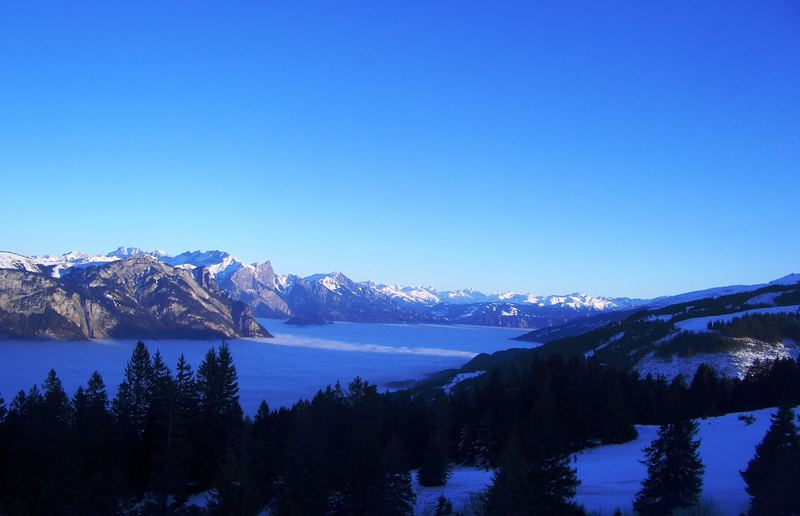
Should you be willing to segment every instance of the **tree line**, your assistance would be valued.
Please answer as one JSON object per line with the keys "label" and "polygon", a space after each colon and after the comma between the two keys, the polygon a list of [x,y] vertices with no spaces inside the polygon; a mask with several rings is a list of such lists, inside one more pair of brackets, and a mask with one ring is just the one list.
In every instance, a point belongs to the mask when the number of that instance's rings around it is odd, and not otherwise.
{"label": "tree line", "polygon": [[[210,349],[195,371],[182,355],[173,370],[140,341],[135,347],[113,399],[97,372],[70,397],[52,369],[40,386],[19,392],[7,405],[0,400],[0,514],[190,514],[198,511],[183,504],[194,493],[208,493],[207,513],[220,514],[254,514],[268,506],[275,514],[408,514],[414,507],[411,470],[421,485],[443,485],[453,464],[486,466],[497,471],[483,507],[486,514],[511,514],[523,507],[523,513],[546,514],[582,513],[573,501],[578,482],[569,455],[590,445],[625,442],[636,437],[634,423],[670,425],[695,418],[800,402],[800,363],[786,359],[756,365],[744,379],[719,378],[709,366],[701,366],[688,384],[679,377],[671,382],[601,365],[581,357],[565,360],[556,354],[508,369],[490,371],[474,381],[459,384],[449,396],[440,389],[380,393],[375,385],[357,378],[345,386],[338,384],[321,389],[312,399],[272,410],[264,401],[254,416],[245,416],[239,403],[237,372],[228,345]],[[441,502],[443,515],[449,504]]]}

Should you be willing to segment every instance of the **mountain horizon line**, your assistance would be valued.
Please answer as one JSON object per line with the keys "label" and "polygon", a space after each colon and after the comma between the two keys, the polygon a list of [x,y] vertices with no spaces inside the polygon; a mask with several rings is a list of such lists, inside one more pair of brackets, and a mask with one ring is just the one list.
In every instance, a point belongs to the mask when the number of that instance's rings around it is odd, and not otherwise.
{"label": "mountain horizon line", "polygon": [[[267,266],[276,278],[285,281],[291,278],[298,278],[306,281],[323,282],[327,278],[339,278],[343,281],[374,286],[380,288],[390,288],[400,292],[415,293],[414,301],[425,302],[426,293],[438,297],[437,303],[487,303],[496,302],[529,303],[533,304],[555,298],[579,297],[588,300],[605,300],[631,307],[644,306],[660,300],[669,301],[684,297],[687,301],[691,298],[722,295],[742,289],[750,289],[772,284],[797,283],[800,279],[800,273],[790,273],[765,283],[718,286],[675,294],[649,297],[612,296],[589,294],[581,290],[565,293],[536,293],[513,290],[487,292],[469,287],[454,289],[440,289],[432,285],[414,284],[402,284],[394,282],[378,282],[371,280],[354,280],[339,270],[305,275],[293,274],[274,274],[271,260],[247,262],[241,261],[229,252],[217,249],[186,251],[176,254],[171,254],[159,248],[150,251],[131,246],[120,246],[105,254],[73,250],[60,254],[26,255],[12,251],[0,251],[0,255],[7,254],[29,260],[34,264],[54,267],[58,272],[76,266],[87,266],[100,265],[135,256],[151,256],[179,268],[186,265],[211,267],[218,266],[211,272],[213,276],[232,266],[254,268]],[[0,258],[0,268],[6,268]]]}

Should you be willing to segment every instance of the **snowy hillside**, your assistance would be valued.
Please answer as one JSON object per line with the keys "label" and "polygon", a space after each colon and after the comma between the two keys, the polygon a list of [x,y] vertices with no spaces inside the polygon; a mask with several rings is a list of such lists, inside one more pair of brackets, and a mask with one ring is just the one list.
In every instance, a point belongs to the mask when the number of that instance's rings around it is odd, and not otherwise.
{"label": "snowy hillside", "polygon": [[7,269],[22,270],[30,272],[41,272],[39,267],[34,260],[24,256],[9,252],[0,252],[0,269]]}
{"label": "snowy hillside", "polygon": [[[776,409],[770,408],[750,412],[736,413],[699,420],[700,455],[706,468],[701,499],[710,501],[724,514],[739,514],[747,510],[749,501],[744,482],[739,474],[753,456],[756,444],[761,441],[770,424],[770,417]],[[625,444],[600,446],[576,454],[575,466],[581,483],[575,500],[589,511],[610,516],[618,508],[624,511],[632,511],[632,502],[646,474],[646,467],[639,462],[643,457],[642,450],[656,437],[657,427],[637,425],[638,438]],[[471,467],[455,468],[446,486],[439,488],[424,488],[413,482],[417,497],[416,514],[429,514],[439,496],[443,495],[452,501],[456,510],[462,508],[472,496],[482,494],[491,483],[493,472]],[[750,425],[738,417],[748,415],[755,417]]]}
{"label": "snowy hillside", "polygon": [[[800,351],[796,342],[786,338],[778,342],[767,342],[753,338],[743,338],[734,339],[735,344],[725,352],[705,353],[694,353],[689,356],[679,356],[675,354],[669,357],[659,357],[655,351],[642,358],[636,366],[641,375],[663,376],[669,380],[680,374],[687,378],[691,378],[699,365],[705,363],[712,366],[719,374],[731,377],[743,377],[747,370],[757,362],[785,358],[798,358]],[[724,314],[683,319],[674,323],[675,332],[665,337],[659,342],[665,344],[682,332],[715,335],[715,331],[709,329],[709,325],[715,323],[730,323],[736,319],[755,314],[798,314],[800,305],[788,305],[742,310]],[[760,302],[769,298],[774,301],[773,292],[758,296]],[[662,317],[661,321],[670,321],[670,316]],[[753,304],[754,297],[746,304]]]}
{"label": "snowy hillside", "polygon": [[664,296],[645,301],[642,305],[651,309],[709,298],[716,298],[728,295],[754,291],[770,285],[795,285],[800,284],[800,274],[790,274],[767,283],[751,285],[738,285],[719,287],[689,292],[671,296]]}

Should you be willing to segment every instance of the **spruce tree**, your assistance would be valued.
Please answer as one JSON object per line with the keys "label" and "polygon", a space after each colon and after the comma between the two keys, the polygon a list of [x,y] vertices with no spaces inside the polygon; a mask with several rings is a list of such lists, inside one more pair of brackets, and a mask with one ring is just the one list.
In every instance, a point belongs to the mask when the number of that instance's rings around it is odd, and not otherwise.
{"label": "spruce tree", "polygon": [[241,420],[243,414],[239,400],[239,395],[238,376],[230,349],[227,343],[223,342],[219,347],[218,358],[218,364],[220,376],[220,395],[222,402],[222,407],[224,415],[232,421],[234,425],[238,424]]}
{"label": "spruce tree", "polygon": [[227,449],[234,445],[234,441],[240,442],[243,422],[238,392],[238,377],[228,345],[223,342],[219,348],[219,352],[213,347],[208,351],[198,370],[196,379],[198,398],[199,413],[205,424],[204,432],[198,436],[197,445],[198,473],[201,484],[210,485],[221,472],[226,454],[234,453]]}
{"label": "spruce tree", "polygon": [[174,482],[174,461],[173,445],[177,408],[177,389],[171,373],[158,349],[153,355],[150,369],[149,390],[150,405],[148,412],[147,434],[146,438],[147,442],[148,452],[152,457],[150,479],[150,486],[158,496],[158,502],[161,510],[165,512],[168,495],[173,492]]}
{"label": "spruce tree", "polygon": [[647,466],[648,476],[642,483],[642,488],[637,494],[633,507],[638,513],[648,515],[666,515],[679,508],[687,508],[697,503],[702,487],[702,476],[705,469],[697,452],[701,441],[693,439],[699,427],[694,420],[680,419],[660,426],[657,437],[644,451],[647,458],[641,462]]}
{"label": "spruce tree", "polygon": [[406,462],[405,454],[400,441],[396,438],[391,438],[384,452],[382,478],[378,479],[382,492],[380,496],[381,504],[379,508],[380,513],[389,516],[393,515],[400,516],[413,513],[416,496],[413,491],[411,477]]}
{"label": "spruce tree", "polygon": [[143,342],[139,341],[135,346],[130,359],[125,368],[123,380],[112,403],[112,410],[116,427],[116,438],[122,461],[122,466],[129,483],[136,494],[142,494],[147,486],[151,469],[149,449],[145,440],[145,434],[148,424],[152,393],[152,366],[149,352]]}
{"label": "spruce tree", "polygon": [[525,458],[525,453],[519,446],[517,438],[512,438],[501,456],[501,466],[496,470],[492,484],[486,494],[486,513],[490,515],[560,515],[583,514],[583,509],[573,502],[579,483],[576,471],[571,465],[569,455],[558,455],[547,458],[538,457],[531,460]]}
{"label": "spruce tree", "polygon": [[794,413],[790,408],[783,406],[771,417],[771,425],[763,439],[756,447],[754,457],[750,460],[746,469],[741,474],[747,485],[747,491],[751,498],[749,515],[788,515],[797,514],[800,509],[800,489],[798,485],[800,478],[800,440],[794,418]]}
{"label": "spruce tree", "polygon": [[426,442],[425,450],[422,463],[417,473],[417,478],[420,485],[428,487],[445,485],[450,475],[449,452],[449,443],[446,432],[444,415],[442,412],[444,409],[442,403],[437,403],[435,408],[434,421]]}
{"label": "spruce tree", "polygon": [[73,398],[76,457],[75,467],[80,480],[75,498],[77,512],[84,514],[102,514],[113,513],[116,508],[116,499],[122,481],[119,477],[116,452],[113,442],[112,417],[109,408],[109,402],[104,383],[99,373],[95,370],[88,381],[86,388],[79,387]]}
{"label": "spruce tree", "polygon": [[123,433],[129,433],[131,437],[140,438],[144,435],[147,423],[152,391],[151,387],[152,373],[152,367],[149,352],[143,342],[139,341],[134,348],[132,355],[125,368],[123,381],[119,386],[117,395],[112,404],[114,414]]}
{"label": "spruce tree", "polygon": [[691,412],[692,417],[704,417],[714,415],[718,412],[717,401],[717,388],[719,381],[712,367],[704,363],[698,366],[689,388]]}
{"label": "spruce tree", "polygon": [[197,434],[204,431],[198,424],[198,401],[197,386],[192,369],[182,353],[176,365],[174,386],[175,392],[175,411],[171,445],[174,458],[171,474],[173,488],[177,499],[181,500],[188,496],[189,480],[196,465],[193,444],[197,443]]}

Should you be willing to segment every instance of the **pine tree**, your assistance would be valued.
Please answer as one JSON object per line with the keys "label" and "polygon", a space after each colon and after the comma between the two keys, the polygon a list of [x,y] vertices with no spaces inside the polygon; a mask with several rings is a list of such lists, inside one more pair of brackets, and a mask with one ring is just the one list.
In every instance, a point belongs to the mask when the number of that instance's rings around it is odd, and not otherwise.
{"label": "pine tree", "polygon": [[750,460],[746,469],[741,474],[747,485],[747,491],[751,498],[749,515],[787,515],[796,514],[800,508],[800,490],[797,483],[800,478],[800,440],[794,420],[794,413],[790,408],[783,406],[772,416],[770,427],[763,439],[756,447],[754,457]]}
{"label": "pine tree", "polygon": [[60,428],[66,428],[71,418],[72,406],[60,380],[57,376],[55,371],[51,369],[42,385],[44,398],[44,408],[47,413],[48,418]]}
{"label": "pine tree", "polygon": [[117,442],[122,460],[122,466],[129,483],[137,494],[143,493],[147,485],[151,468],[149,450],[145,438],[151,406],[152,386],[152,366],[149,352],[143,342],[139,341],[135,346],[130,359],[125,368],[123,380],[112,403],[112,409],[117,432]]}
{"label": "pine tree", "polygon": [[196,467],[193,443],[197,443],[197,433],[204,431],[198,424],[198,399],[197,386],[191,366],[182,353],[176,365],[174,382],[175,396],[175,410],[171,446],[174,459],[171,474],[172,485],[177,499],[181,501],[189,494],[188,485],[192,470]]}
{"label": "pine tree", "polygon": [[445,485],[450,476],[449,451],[449,442],[447,436],[445,424],[446,398],[440,397],[435,404],[432,425],[427,439],[422,463],[417,473],[417,478],[420,485],[428,487]]}
{"label": "pine tree", "polygon": [[201,484],[208,485],[220,474],[226,454],[230,454],[229,447],[234,446],[233,442],[242,438],[242,410],[239,403],[238,386],[238,377],[228,345],[223,342],[219,348],[219,352],[213,348],[209,350],[198,369],[196,381],[198,394],[199,413],[206,426],[203,433],[199,435],[197,443],[198,473]]}
{"label": "pine tree", "polygon": [[114,400],[112,405],[115,417],[123,430],[131,433],[133,437],[140,438],[144,435],[147,423],[152,391],[151,387],[152,367],[149,352],[143,342],[138,341],[124,372],[124,380],[119,386],[117,395]]}
{"label": "pine tree", "polygon": [[78,491],[75,498],[77,512],[83,514],[106,514],[114,512],[116,508],[116,499],[122,480],[117,465],[117,456],[113,443],[112,418],[109,408],[109,402],[104,383],[99,373],[95,371],[91,376],[85,389],[80,386],[73,397],[74,415],[75,441],[77,457],[75,466],[80,479]]}
{"label": "pine tree", "polygon": [[644,451],[647,458],[641,462],[647,466],[648,476],[642,483],[642,487],[635,499],[634,508],[638,513],[648,515],[670,515],[674,509],[689,507],[697,503],[702,487],[702,478],[704,467],[697,452],[701,441],[692,439],[697,434],[698,426],[694,420],[681,419],[662,425],[658,431],[658,437]]}
{"label": "pine tree", "polygon": [[559,455],[548,458],[537,458],[532,461],[527,460],[516,438],[512,438],[502,454],[501,465],[495,473],[492,484],[486,494],[486,513],[490,515],[558,515],[583,514],[583,510],[573,502],[579,484],[576,471],[571,465],[569,455]]}
{"label": "pine tree", "polygon": [[220,395],[222,402],[222,407],[224,415],[236,424],[241,421],[243,413],[239,401],[239,395],[238,376],[229,347],[224,341],[219,347],[218,360],[218,364],[220,375],[220,386],[221,390]]}
{"label": "pine tree", "polygon": [[197,386],[191,366],[186,360],[183,354],[181,354],[176,367],[175,381],[178,399],[178,404],[181,415],[187,417],[196,412],[197,406]]}
{"label": "pine tree", "polygon": [[714,415],[718,412],[717,401],[717,387],[719,382],[714,369],[707,364],[703,363],[698,366],[689,388],[689,394],[691,402],[691,412],[692,417],[703,417]]}
{"label": "pine tree", "polygon": [[174,462],[173,443],[177,409],[177,388],[170,371],[158,349],[152,356],[150,372],[150,378],[148,383],[150,404],[148,414],[147,433],[146,437],[148,452],[152,457],[150,481],[151,486],[158,496],[158,502],[162,511],[166,510],[168,496],[174,491]]}
{"label": "pine tree", "polygon": [[384,452],[383,465],[383,478],[379,480],[381,484],[381,505],[378,509],[380,513],[388,516],[395,515],[399,516],[413,513],[416,496],[413,491],[411,477],[406,464],[405,454],[398,439],[393,437],[387,445]]}

